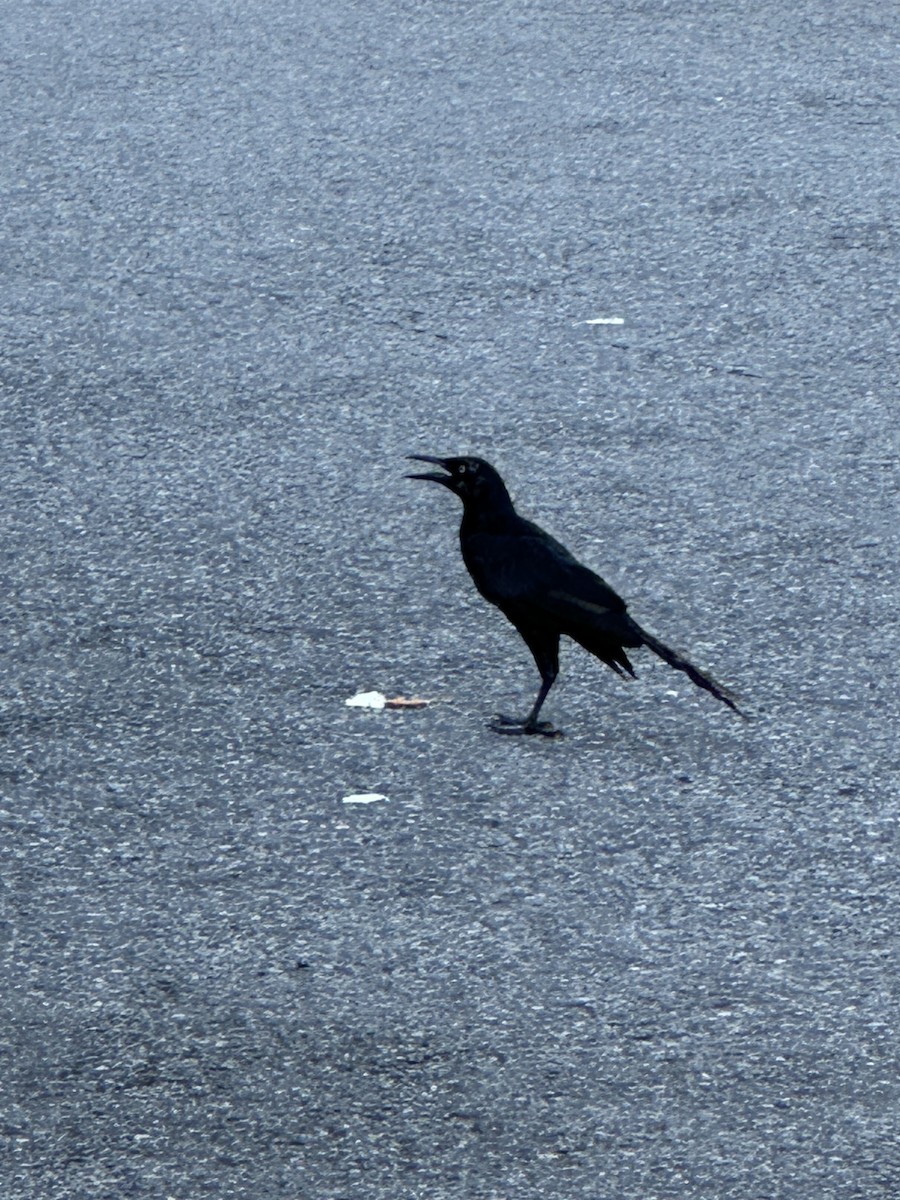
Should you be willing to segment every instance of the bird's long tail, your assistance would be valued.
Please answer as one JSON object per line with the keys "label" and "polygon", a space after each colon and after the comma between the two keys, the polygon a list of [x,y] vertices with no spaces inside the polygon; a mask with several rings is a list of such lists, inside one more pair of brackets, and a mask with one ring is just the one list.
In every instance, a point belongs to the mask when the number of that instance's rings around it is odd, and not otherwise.
{"label": "bird's long tail", "polygon": [[640,627],[636,622],[632,622],[643,643],[673,668],[683,672],[699,687],[709,692],[717,699],[726,705],[744,719],[749,719],[723,687],[680,655]]}

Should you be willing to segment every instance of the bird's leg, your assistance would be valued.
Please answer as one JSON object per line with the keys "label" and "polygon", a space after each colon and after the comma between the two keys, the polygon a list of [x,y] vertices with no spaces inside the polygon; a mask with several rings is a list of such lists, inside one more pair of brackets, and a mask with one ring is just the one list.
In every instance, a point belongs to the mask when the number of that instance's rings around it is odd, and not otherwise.
{"label": "bird's leg", "polygon": [[490,727],[496,732],[507,735],[537,734],[549,737],[562,737],[562,731],[555,728],[550,722],[538,720],[539,712],[556,678],[558,671],[558,665],[555,655],[550,659],[539,661],[542,675],[542,684],[530,713],[524,720],[498,714]]}

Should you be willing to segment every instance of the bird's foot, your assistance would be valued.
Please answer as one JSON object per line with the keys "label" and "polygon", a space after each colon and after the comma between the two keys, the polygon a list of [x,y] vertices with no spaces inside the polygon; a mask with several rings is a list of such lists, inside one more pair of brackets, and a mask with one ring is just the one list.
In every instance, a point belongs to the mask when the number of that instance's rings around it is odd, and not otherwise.
{"label": "bird's foot", "polygon": [[564,736],[563,731],[556,728],[548,721],[530,722],[526,719],[515,718],[502,714],[496,714],[489,727],[495,732],[505,735],[539,735],[547,737],[556,738]]}

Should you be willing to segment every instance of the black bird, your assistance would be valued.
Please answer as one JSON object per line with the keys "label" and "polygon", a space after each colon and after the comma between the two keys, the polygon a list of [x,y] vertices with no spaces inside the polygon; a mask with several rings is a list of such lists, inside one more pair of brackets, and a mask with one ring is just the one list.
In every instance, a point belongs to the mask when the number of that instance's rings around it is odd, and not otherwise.
{"label": "black bird", "polygon": [[442,467],[443,473],[431,472],[406,476],[443,484],[464,502],[459,541],[464,561],[480,594],[499,608],[520,633],[534,657],[543,682],[530,713],[522,721],[500,715],[490,727],[505,734],[560,735],[549,722],[538,720],[539,712],[557,676],[560,635],[570,637],[620,675],[635,675],[626,650],[646,646],[674,668],[687,674],[692,681],[742,716],[736,704],[716,682],[638,625],[627,613],[625,602],[604,580],[579,562],[557,540],[516,512],[502,478],[490,464],[479,458],[412,455],[408,458]]}

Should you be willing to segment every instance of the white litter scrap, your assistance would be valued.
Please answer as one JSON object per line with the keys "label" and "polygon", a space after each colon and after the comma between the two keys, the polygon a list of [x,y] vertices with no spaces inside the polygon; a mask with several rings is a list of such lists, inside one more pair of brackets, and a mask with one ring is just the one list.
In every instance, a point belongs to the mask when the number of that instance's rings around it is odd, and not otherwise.
{"label": "white litter scrap", "polygon": [[419,697],[408,697],[398,696],[390,698],[377,691],[358,693],[345,701],[346,706],[364,708],[380,711],[385,708],[394,709],[417,709],[426,707],[432,704],[431,700]]}
{"label": "white litter scrap", "polygon": [[615,326],[622,325],[626,322],[623,317],[614,316],[610,317],[601,317],[585,320],[579,323],[590,325],[611,325]]}
{"label": "white litter scrap", "polygon": [[380,710],[384,708],[386,703],[386,699],[385,695],[377,691],[371,691],[369,692],[360,692],[349,698],[345,702],[347,706],[365,708],[375,710]]}
{"label": "white litter scrap", "polygon": [[347,804],[364,805],[387,800],[388,796],[378,793],[361,793],[359,794],[353,794],[343,797],[343,803]]}

